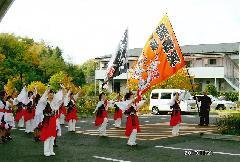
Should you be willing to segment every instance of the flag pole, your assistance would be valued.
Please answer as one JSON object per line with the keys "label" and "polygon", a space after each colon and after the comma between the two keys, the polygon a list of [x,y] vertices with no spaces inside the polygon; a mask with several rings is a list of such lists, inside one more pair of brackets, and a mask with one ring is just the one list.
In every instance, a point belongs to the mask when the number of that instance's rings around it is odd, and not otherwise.
{"label": "flag pole", "polygon": [[128,34],[127,32],[127,37],[128,41],[127,39],[127,45],[126,58],[126,63],[129,63],[127,65],[129,65],[129,66],[127,66],[127,83],[126,87],[130,88],[129,87],[128,85],[129,83],[128,78],[129,80],[128,76],[129,78],[128,74],[129,76],[128,72],[129,74],[129,68],[130,68],[128,57],[130,56],[128,56],[129,48],[129,30],[127,26],[127,30]]}

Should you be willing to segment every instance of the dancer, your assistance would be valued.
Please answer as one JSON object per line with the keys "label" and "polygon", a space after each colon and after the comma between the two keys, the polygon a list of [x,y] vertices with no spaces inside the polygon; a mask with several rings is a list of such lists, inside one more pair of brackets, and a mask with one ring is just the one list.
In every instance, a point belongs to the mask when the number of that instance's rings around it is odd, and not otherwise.
{"label": "dancer", "polygon": [[179,93],[176,93],[174,98],[173,99],[171,108],[172,110],[170,121],[170,126],[172,126],[172,134],[173,136],[177,136],[179,135],[180,123],[182,122],[181,115],[180,103],[181,101],[179,97]]}
{"label": "dancer", "polygon": [[64,103],[60,106],[59,113],[60,114],[59,121],[60,125],[64,125],[65,123],[65,118],[67,114],[67,111],[65,105],[64,107]]}
{"label": "dancer", "polygon": [[102,92],[99,96],[99,101],[94,112],[95,114],[96,112],[95,126],[98,126],[99,132],[99,136],[107,136],[106,133],[106,129],[108,121],[108,116],[107,112],[109,104],[109,103],[106,99],[105,93]]}
{"label": "dancer", "polygon": [[74,93],[70,93],[70,100],[66,107],[67,107],[66,123],[67,121],[68,123],[68,131],[73,132],[75,132],[75,127],[76,123],[78,120],[76,105],[76,101],[73,94]]}
{"label": "dancer", "polygon": [[6,95],[5,91],[1,91],[0,94],[0,133],[1,141],[0,143],[5,143],[6,141],[5,137],[6,137],[7,130],[6,129],[6,125],[7,127],[5,120],[4,121],[5,110],[6,112],[5,107],[6,104],[5,99]]}
{"label": "dancer", "polygon": [[[114,114],[115,128],[120,128],[121,127],[122,117],[122,110],[115,104],[114,103],[115,110]],[[117,102],[121,102],[121,97],[120,92],[117,97]]]}
{"label": "dancer", "polygon": [[127,145],[132,146],[137,145],[136,140],[137,133],[140,132],[139,119],[138,121],[137,111],[139,106],[136,103],[133,98],[133,94],[130,92],[125,95],[125,100],[130,102],[127,109],[124,114],[128,115],[127,116],[126,128],[125,133],[126,136],[129,137],[127,144]]}
{"label": "dancer", "polygon": [[22,102],[18,102],[16,105],[17,109],[15,117],[15,122],[19,123],[18,124],[17,127],[19,128],[23,128],[24,126],[24,112],[25,110],[23,108],[23,103]]}
{"label": "dancer", "polygon": [[10,136],[11,132],[11,129],[15,127],[15,122],[13,114],[13,100],[11,96],[9,96],[6,98],[5,113],[4,117],[8,128],[7,127],[7,132],[6,137],[8,140],[12,140],[12,137]]}
{"label": "dancer", "polygon": [[33,104],[31,100],[26,106],[26,109],[24,115],[24,119],[26,127],[25,132],[26,133],[30,133],[34,132],[34,127],[33,129],[34,125],[33,127],[34,122],[35,110],[35,109]]}
{"label": "dancer", "polygon": [[[59,108],[63,101],[63,97],[62,90],[61,90],[56,94],[54,96],[54,92],[51,90],[46,90],[38,102],[37,106],[34,120],[35,122],[35,126],[40,126],[40,128],[42,127],[40,136],[40,140],[44,142],[44,155],[47,156],[54,156],[55,154],[53,150],[54,142],[55,138],[57,135],[57,118],[58,116],[56,115]],[[43,122],[42,123],[42,124],[39,123]],[[44,115],[44,119],[43,117]]]}
{"label": "dancer", "polygon": [[[55,154],[53,150],[54,141],[56,136],[56,117],[53,111],[52,110],[49,102],[47,102],[46,106],[43,112],[44,116],[44,118],[42,124],[42,128],[40,138],[41,141],[44,141],[44,155],[47,156],[54,156]],[[50,96],[51,94],[53,92],[50,92]],[[49,99],[51,100],[50,97]]]}

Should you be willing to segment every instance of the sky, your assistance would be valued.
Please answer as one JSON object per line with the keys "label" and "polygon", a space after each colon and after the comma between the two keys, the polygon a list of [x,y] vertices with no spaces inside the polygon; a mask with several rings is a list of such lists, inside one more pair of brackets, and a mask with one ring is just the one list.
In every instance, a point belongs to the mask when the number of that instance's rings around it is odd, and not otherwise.
{"label": "sky", "polygon": [[240,0],[66,0],[15,0],[0,24],[0,32],[5,33],[13,33],[20,36],[26,36],[32,38],[37,41],[43,40],[54,47],[59,46],[63,51],[63,55],[66,61],[76,64],[81,64],[87,60],[115,52],[118,44],[126,28],[129,30],[129,48],[143,48],[149,36],[153,31],[166,12],[171,22],[177,38],[180,45],[188,45],[214,43],[221,43],[240,42],[240,13],[239,9],[240,5]]}

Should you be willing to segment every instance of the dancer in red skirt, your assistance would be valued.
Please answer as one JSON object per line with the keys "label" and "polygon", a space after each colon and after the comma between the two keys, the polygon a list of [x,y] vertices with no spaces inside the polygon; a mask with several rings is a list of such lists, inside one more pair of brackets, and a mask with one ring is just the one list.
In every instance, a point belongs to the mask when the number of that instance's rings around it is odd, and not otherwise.
{"label": "dancer in red skirt", "polygon": [[67,106],[67,109],[66,122],[68,122],[68,131],[72,131],[73,132],[75,131],[75,127],[76,123],[78,120],[76,105],[76,102],[74,98],[73,97],[73,93],[71,93],[70,96],[70,100]]}
{"label": "dancer in red skirt", "polygon": [[130,138],[129,139],[127,143],[127,145],[134,146],[132,145],[136,145],[136,137],[138,132],[140,132],[139,122],[138,117],[136,111],[137,113],[137,105],[134,103],[133,98],[133,94],[130,92],[125,95],[125,100],[129,100],[130,102],[128,109],[125,112],[125,113],[127,116],[126,128],[125,135]]}
{"label": "dancer in red skirt", "polygon": [[49,103],[47,103],[46,107],[43,112],[44,116],[43,123],[42,121],[42,126],[40,138],[41,141],[44,141],[44,154],[45,156],[49,156],[53,155],[54,157],[55,153],[53,151],[54,140],[57,134],[56,129],[56,117],[54,113],[51,108]]}
{"label": "dancer in red skirt", "polygon": [[107,112],[109,103],[108,102],[106,99],[105,93],[102,92],[99,96],[99,101],[95,110],[94,113],[96,113],[95,126],[98,126],[99,131],[99,135],[102,136],[106,136],[106,129],[108,121],[108,116]]}
{"label": "dancer in red skirt", "polygon": [[24,126],[24,112],[25,110],[23,108],[23,103],[22,102],[18,102],[16,106],[17,106],[16,117],[15,115],[15,120],[18,124],[18,128],[23,128]]}
{"label": "dancer in red skirt", "polygon": [[[122,111],[116,104],[114,105],[115,109],[114,116],[115,126],[116,128],[120,128],[121,127],[122,115]],[[119,94],[117,98],[117,102],[121,102],[121,95]]]}
{"label": "dancer in red skirt", "polygon": [[67,110],[65,106],[64,107],[64,103],[60,106],[59,111],[59,116],[60,114],[59,121],[60,125],[64,125],[65,123],[65,118],[67,114]]}
{"label": "dancer in red skirt", "polygon": [[[45,101],[45,93],[42,97],[39,102],[41,102],[38,104],[43,104],[45,105],[43,112],[44,117],[41,126],[41,131],[40,140],[43,141],[44,141],[44,155],[47,156],[54,156],[55,154],[53,150],[54,142],[55,139],[57,135],[57,131],[56,130],[57,126],[56,122],[58,117],[53,109],[56,105],[55,106],[53,102],[54,92],[51,90],[49,90],[47,96],[47,100]],[[44,103],[46,102],[46,106]]]}
{"label": "dancer in red skirt", "polygon": [[174,104],[170,107],[172,108],[172,112],[170,120],[170,126],[174,127],[172,129],[172,134],[173,136],[177,136],[179,135],[180,123],[182,122],[181,115],[180,103],[179,95],[180,94],[176,93],[175,97],[172,104]]}
{"label": "dancer in red skirt", "polygon": [[24,113],[24,121],[26,126],[25,133],[29,133],[34,132],[33,123],[34,125],[33,121],[34,123],[35,110],[34,106],[31,100],[27,105],[25,110]]}

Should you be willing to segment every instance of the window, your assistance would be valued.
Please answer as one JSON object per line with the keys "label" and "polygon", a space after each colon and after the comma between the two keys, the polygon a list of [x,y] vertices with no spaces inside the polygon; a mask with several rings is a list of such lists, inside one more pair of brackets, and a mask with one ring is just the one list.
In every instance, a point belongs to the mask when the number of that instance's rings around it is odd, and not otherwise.
{"label": "window", "polygon": [[158,99],[159,97],[159,93],[152,93],[151,99]]}
{"label": "window", "polygon": [[211,65],[215,65],[216,63],[216,59],[209,59],[209,64]]}
{"label": "window", "polygon": [[108,63],[103,63],[103,67],[102,68],[103,70],[107,69]]}
{"label": "window", "polygon": [[187,67],[191,67],[192,65],[192,61],[185,61]]}
{"label": "window", "polygon": [[161,99],[171,99],[171,94],[173,93],[161,93]]}

